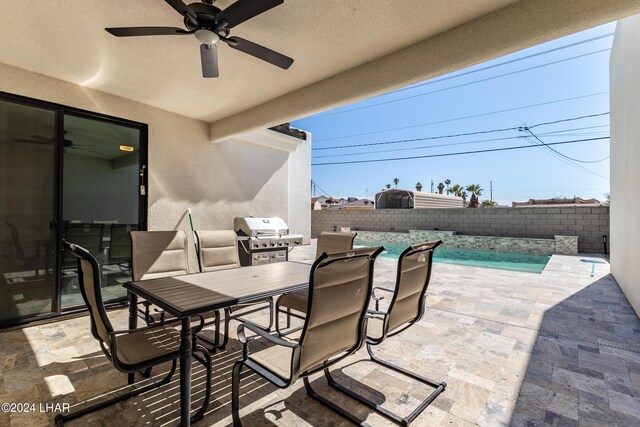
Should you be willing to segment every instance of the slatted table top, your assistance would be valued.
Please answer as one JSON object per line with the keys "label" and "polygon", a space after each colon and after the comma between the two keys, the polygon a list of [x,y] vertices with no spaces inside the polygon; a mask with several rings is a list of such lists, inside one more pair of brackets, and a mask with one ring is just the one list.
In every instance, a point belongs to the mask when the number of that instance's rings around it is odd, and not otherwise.
{"label": "slatted table top", "polygon": [[281,262],[277,263],[232,269],[131,282],[124,284],[126,289],[147,300],[175,316],[180,318],[227,307],[308,287],[311,265],[297,262]]}

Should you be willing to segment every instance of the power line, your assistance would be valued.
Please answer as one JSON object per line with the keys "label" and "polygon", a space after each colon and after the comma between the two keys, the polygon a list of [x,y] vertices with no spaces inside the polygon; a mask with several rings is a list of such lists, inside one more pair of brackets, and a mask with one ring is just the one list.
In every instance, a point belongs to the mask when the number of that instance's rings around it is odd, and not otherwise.
{"label": "power line", "polygon": [[[404,143],[429,140],[433,140],[466,136],[476,135],[514,130],[518,130],[521,126],[514,126],[516,127],[511,127],[487,130],[445,135],[397,140],[386,141],[371,143],[354,144],[348,145],[334,146],[313,148],[311,151],[350,148],[366,146],[384,145],[391,144]],[[608,115],[609,111],[604,113],[593,114],[563,119],[551,122],[545,122],[530,126],[530,128],[549,125],[564,122],[572,121]]]}
{"label": "power line", "polygon": [[[517,146],[480,150],[460,152],[427,155],[380,159],[360,160],[337,162],[313,163],[312,166],[338,165],[343,164],[367,163],[419,159],[463,155],[512,150],[534,148],[540,146],[536,144],[531,146]],[[609,139],[609,137],[597,137],[599,138],[594,138],[548,143],[545,145],[558,145],[575,143],[595,141]]]}
{"label": "power line", "polygon": [[[348,153],[334,154],[314,156],[313,159],[337,157],[342,157],[390,152],[417,150],[454,146],[475,144],[487,142],[502,141],[518,139],[523,139],[522,135],[517,136],[498,138],[494,138],[478,140],[453,143],[440,144],[415,147],[398,148],[383,150],[363,151],[352,153]],[[593,133],[571,134],[565,133],[557,135],[541,134],[542,135],[547,135],[551,137],[585,136],[601,134],[607,132],[591,132]]]}
{"label": "power line", "polygon": [[[575,120],[572,118],[564,118],[566,119],[561,119],[553,121],[548,122],[544,122],[529,126],[530,129],[535,127],[551,125]],[[608,115],[611,113],[609,112],[602,112],[604,113],[599,113],[582,116],[579,117],[581,118],[590,118],[603,116]]]}
{"label": "power line", "polygon": [[364,106],[358,107],[343,111],[328,113],[325,116],[357,111],[408,100],[446,91],[468,86],[475,84],[493,80],[545,67],[569,61],[604,52],[610,51],[612,48],[607,48],[583,54],[530,67],[494,76],[488,77],[473,81],[431,91],[377,103]]}
{"label": "power line", "polygon": [[323,194],[328,196],[331,197],[329,192],[327,192],[319,186],[315,180],[312,180],[312,184],[315,185],[316,188],[320,190]]}
{"label": "power line", "polygon": [[532,136],[541,144],[546,147],[565,158],[572,161],[580,163],[596,163],[601,162],[608,159],[610,157],[608,156],[599,160],[595,160],[591,161],[581,160],[571,157],[559,152],[556,150],[550,147],[544,142],[535,134],[530,130],[530,128],[525,126],[523,130],[527,132]]}
{"label": "power line", "polygon": [[611,125],[607,124],[605,125],[598,125],[585,127],[568,129],[564,130],[552,131],[544,133],[544,135],[548,135],[570,131],[579,130],[585,130],[598,128],[609,127]]}
{"label": "power line", "polygon": [[532,147],[537,147],[541,149],[546,153],[557,159],[570,166],[588,173],[602,178],[608,180],[609,178],[599,174],[598,173],[587,168],[577,163],[568,160],[561,156],[554,150],[548,149],[550,150],[545,150],[549,144],[541,145],[535,142],[530,140],[526,135],[524,139],[531,144]]}
{"label": "power line", "polygon": [[531,108],[580,99],[607,94],[610,92],[606,91],[573,97],[560,99],[546,102],[515,107],[472,115],[459,117],[437,121],[406,126],[356,134],[346,135],[315,140],[315,142],[342,139],[384,133],[399,130],[403,130],[420,127],[430,126],[430,125],[446,123],[497,114]]}
{"label": "power line", "polygon": [[[379,96],[385,96],[409,90],[413,90],[417,88],[441,82],[484,71],[535,57],[554,52],[586,43],[613,36],[615,33],[607,33],[607,34],[583,40],[544,51],[496,64],[438,79],[433,79],[419,84],[404,88],[399,89],[387,94],[381,95]],[[312,119],[346,113],[362,109],[384,104],[389,102],[378,103],[367,106],[359,107],[347,110],[330,112],[319,114],[312,117]],[[601,51],[593,52],[590,54],[598,53]]]}

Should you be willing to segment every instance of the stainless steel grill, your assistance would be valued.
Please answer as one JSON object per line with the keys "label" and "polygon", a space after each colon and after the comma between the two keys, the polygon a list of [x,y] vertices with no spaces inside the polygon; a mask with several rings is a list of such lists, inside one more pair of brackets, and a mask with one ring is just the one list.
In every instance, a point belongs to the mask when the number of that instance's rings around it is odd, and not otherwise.
{"label": "stainless steel grill", "polygon": [[298,234],[289,234],[289,228],[283,219],[277,218],[238,217],[234,219],[234,227],[239,239],[238,247],[241,264],[244,266],[249,265],[257,265],[278,262],[282,262],[288,260],[288,251],[293,247],[303,244],[303,236]]}

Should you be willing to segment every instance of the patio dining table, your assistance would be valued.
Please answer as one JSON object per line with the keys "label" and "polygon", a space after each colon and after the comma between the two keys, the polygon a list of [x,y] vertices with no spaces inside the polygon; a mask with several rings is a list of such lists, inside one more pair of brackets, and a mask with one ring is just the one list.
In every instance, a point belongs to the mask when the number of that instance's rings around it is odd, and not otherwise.
{"label": "patio dining table", "polygon": [[276,263],[232,269],[137,281],[124,284],[127,289],[130,303],[129,314],[129,329],[137,328],[137,301],[140,296],[181,320],[180,363],[180,422],[182,426],[190,426],[191,391],[192,336],[191,316],[228,307],[258,299],[264,298],[308,287],[311,265],[297,262],[280,262]]}

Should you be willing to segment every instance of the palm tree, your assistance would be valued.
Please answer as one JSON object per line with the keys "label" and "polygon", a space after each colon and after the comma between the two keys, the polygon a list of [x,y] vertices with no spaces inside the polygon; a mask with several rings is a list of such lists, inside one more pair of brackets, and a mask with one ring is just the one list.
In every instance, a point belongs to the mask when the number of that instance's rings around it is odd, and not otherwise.
{"label": "palm tree", "polygon": [[423,185],[419,182],[417,182],[415,186],[417,192],[418,191],[422,191]]}
{"label": "palm tree", "polygon": [[461,197],[462,188],[460,185],[456,184],[451,187],[450,187],[449,191],[453,193],[456,196]]}
{"label": "palm tree", "polygon": [[395,185],[395,187],[396,189],[399,182],[399,179],[398,178],[394,178],[393,181]]}
{"label": "palm tree", "polygon": [[497,205],[497,202],[489,200],[483,200],[481,203],[482,207],[493,207]]}
{"label": "palm tree", "polygon": [[451,181],[450,179],[446,179],[444,182],[446,186],[446,191],[448,196],[450,193],[450,187]]}
{"label": "palm tree", "polygon": [[437,187],[438,189],[439,194],[442,194],[445,187],[444,183],[440,182]]}
{"label": "palm tree", "polygon": [[391,185],[390,184],[386,184],[386,188],[389,189],[391,188]]}
{"label": "palm tree", "polygon": [[469,203],[469,207],[474,207],[472,208],[478,207],[479,203],[478,202],[478,197],[482,194],[483,190],[479,184],[471,184],[466,187],[466,190],[470,192],[471,194],[471,198]]}

